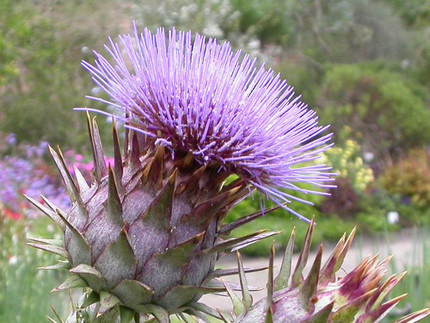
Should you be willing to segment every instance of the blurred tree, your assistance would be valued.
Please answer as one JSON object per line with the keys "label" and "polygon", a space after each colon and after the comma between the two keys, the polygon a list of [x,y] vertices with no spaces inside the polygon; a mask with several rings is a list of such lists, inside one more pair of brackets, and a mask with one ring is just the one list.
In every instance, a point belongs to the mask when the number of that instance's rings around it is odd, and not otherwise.
{"label": "blurred tree", "polygon": [[240,13],[239,22],[239,28],[242,33],[252,30],[259,39],[263,45],[272,44],[281,45],[284,49],[297,51],[321,63],[328,62],[355,62],[365,60],[382,58],[405,58],[408,54],[408,34],[402,23],[401,19],[393,13],[391,7],[382,2],[378,2],[374,0],[291,0],[285,1],[231,0],[233,7]]}
{"label": "blurred tree", "polygon": [[426,0],[403,1],[401,0],[380,0],[391,6],[394,12],[400,16],[411,31],[414,42],[414,56],[412,62],[406,61],[403,63],[411,66],[412,73],[416,80],[427,87],[427,90],[430,90],[430,1]]}
{"label": "blurred tree", "polygon": [[416,28],[424,28],[429,27],[430,23],[430,2],[427,0],[415,0],[411,1],[397,0],[379,0],[392,7],[393,10],[400,15],[400,17],[411,27]]}
{"label": "blurred tree", "polygon": [[81,145],[87,145],[84,117],[82,113],[73,112],[74,107],[85,106],[87,103],[84,96],[92,87],[91,79],[80,67],[80,60],[92,58],[89,48],[100,48],[108,33],[117,34],[119,25],[114,24],[115,19],[120,21],[121,16],[114,6],[115,0],[106,1],[102,9],[95,1],[28,1],[0,0],[0,91],[2,98],[0,105],[0,131],[7,133],[16,133],[18,141],[34,143],[45,140],[54,145],[60,144],[70,148],[79,149]]}

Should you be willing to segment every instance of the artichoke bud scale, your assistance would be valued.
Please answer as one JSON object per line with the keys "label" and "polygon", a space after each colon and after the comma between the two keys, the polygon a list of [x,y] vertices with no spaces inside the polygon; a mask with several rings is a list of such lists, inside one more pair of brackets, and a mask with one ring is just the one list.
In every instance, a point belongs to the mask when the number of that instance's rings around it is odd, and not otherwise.
{"label": "artichoke bud scale", "polygon": [[224,186],[224,181],[231,173],[227,170],[222,171],[215,165],[199,164],[187,154],[176,154],[133,131],[129,131],[124,154],[121,154],[117,130],[113,127],[114,165],[106,164],[97,124],[88,115],[88,126],[94,161],[94,181],[89,185],[80,172],[76,172],[76,178],[72,178],[61,152],[50,149],[65,184],[72,204],[67,212],[57,210],[51,203],[46,206],[32,200],[36,206],[62,226],[64,233],[64,247],[52,247],[47,243],[34,245],[45,250],[58,253],[68,258],[72,280],[61,285],[55,290],[86,286],[98,295],[100,303],[109,295],[118,301],[106,306],[124,306],[138,312],[151,308],[151,315],[155,315],[152,306],[163,308],[170,314],[186,304],[194,304],[204,293],[218,291],[209,287],[218,253],[239,248],[275,233],[260,232],[235,240],[223,242],[220,221],[231,207],[251,192],[245,183],[239,180]]}

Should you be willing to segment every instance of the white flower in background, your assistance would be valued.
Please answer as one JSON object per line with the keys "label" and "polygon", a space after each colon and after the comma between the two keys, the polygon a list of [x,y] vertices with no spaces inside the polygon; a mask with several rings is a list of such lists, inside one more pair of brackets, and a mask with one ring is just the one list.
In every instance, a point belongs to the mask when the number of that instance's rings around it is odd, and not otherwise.
{"label": "white flower in background", "polygon": [[15,256],[11,256],[9,259],[9,265],[13,266],[17,264],[18,262],[18,258],[14,255]]}
{"label": "white flower in background", "polygon": [[398,223],[399,221],[399,213],[395,211],[391,211],[387,213],[387,220],[390,225],[394,225]]}

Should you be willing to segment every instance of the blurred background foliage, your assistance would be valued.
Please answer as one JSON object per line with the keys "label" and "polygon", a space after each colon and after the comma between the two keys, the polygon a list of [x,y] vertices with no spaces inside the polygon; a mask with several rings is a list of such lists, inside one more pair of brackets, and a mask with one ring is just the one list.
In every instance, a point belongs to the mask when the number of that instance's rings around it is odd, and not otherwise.
{"label": "blurred background foliage", "polygon": [[[0,230],[10,231],[17,219],[26,219],[32,213],[20,196],[25,190],[51,187],[44,195],[58,195],[62,192],[51,188],[58,182],[47,154],[24,156],[18,154],[22,147],[40,147],[43,141],[68,151],[68,160],[90,167],[90,157],[84,114],[73,112],[73,107],[102,107],[85,99],[85,95],[100,94],[88,75],[80,66],[80,60],[92,60],[92,50],[102,51],[108,37],[132,30],[132,19],[140,28],[175,27],[181,30],[190,30],[231,43],[233,47],[255,56],[286,78],[311,108],[316,109],[322,124],[331,124],[335,145],[322,156],[322,160],[333,167],[338,176],[330,197],[305,195],[299,191],[293,194],[314,203],[310,205],[293,202],[290,207],[308,218],[315,216],[318,226],[314,242],[337,239],[355,226],[364,234],[377,234],[412,226],[428,226],[430,222],[430,126],[430,2],[426,0],[269,0],[106,0],[102,2],[93,0],[0,0],[0,173],[2,177],[0,185],[0,220]],[[278,210],[241,229],[246,231],[264,228],[289,231],[293,226],[297,227],[297,242],[301,241],[306,225],[284,211]],[[262,197],[256,195],[235,207],[227,218],[229,222],[260,209]],[[42,225],[18,225],[14,232],[37,235],[47,227],[42,219]],[[16,175],[23,166],[38,172],[36,177],[25,176],[26,187],[20,187]],[[252,255],[267,255],[271,241],[249,247],[245,252]],[[109,120],[98,116],[106,146],[109,151]],[[5,315],[6,309],[0,305],[0,321],[14,321]],[[3,237],[1,248],[18,252]],[[274,241],[280,247],[288,237],[284,234]],[[3,261],[8,262],[13,255],[11,251]]]}
{"label": "blurred background foliage", "polygon": [[[336,180],[337,189],[331,189],[331,197],[300,196],[313,202],[315,206],[293,203],[295,210],[308,217],[314,216],[322,222],[328,221],[327,230],[320,229],[322,238],[336,238],[347,227],[358,225],[362,230],[372,232],[390,225],[385,215],[391,211],[400,212],[400,221],[390,227],[430,222],[426,210],[430,203],[428,146],[430,141],[430,3],[425,0],[408,2],[393,0],[174,0],[108,0],[103,2],[74,0],[0,0],[0,137],[4,139],[0,147],[3,156],[14,155],[19,145],[39,146],[42,141],[69,150],[73,161],[77,155],[87,163],[90,157],[83,113],[73,112],[73,107],[94,106],[100,104],[86,100],[85,95],[99,94],[100,89],[94,86],[89,76],[79,65],[81,60],[92,60],[92,50],[102,51],[108,36],[131,31],[133,19],[141,28],[175,27],[181,30],[190,30],[225,41],[255,56],[286,78],[310,107],[316,109],[322,124],[331,124],[335,145],[322,156],[322,161],[332,166],[339,175]],[[261,197],[257,196],[240,204],[229,215],[228,221],[259,208]],[[295,222],[281,210],[266,217],[283,223],[287,231]],[[109,120],[98,116],[105,139],[109,137]],[[4,174],[12,174],[13,158],[3,163]],[[16,143],[6,143],[12,132]],[[330,221],[347,223],[343,225],[331,226]],[[46,168],[50,165],[49,157],[45,156]],[[54,182],[53,175],[49,172],[49,181]]]}
{"label": "blurred background foliage", "polygon": [[[303,197],[312,200],[314,206],[293,203],[296,210],[306,216],[321,218],[320,222],[341,220],[362,223],[363,229],[378,228],[387,221],[384,212],[413,209],[400,215],[404,225],[414,223],[410,214],[422,214],[430,203],[428,182],[430,130],[428,123],[430,119],[430,4],[425,0],[408,2],[393,0],[275,0],[269,1],[247,0],[108,0],[103,2],[72,0],[37,0],[30,1],[0,0],[0,137],[5,138],[0,146],[3,155],[14,155],[14,149],[5,141],[12,132],[17,145],[40,145],[41,141],[89,157],[83,113],[73,112],[73,107],[95,106],[99,103],[90,102],[83,96],[99,93],[87,74],[79,65],[81,60],[92,60],[92,49],[102,51],[108,36],[131,31],[131,21],[135,20],[139,26],[154,29],[160,26],[189,30],[225,41],[256,56],[287,79],[310,107],[316,109],[323,124],[330,124],[336,144],[321,158],[339,174],[336,180],[338,188],[331,191],[331,197]],[[231,219],[260,207],[259,196],[236,207],[230,215]],[[291,224],[290,217],[278,210],[269,216]],[[107,139],[110,126],[100,115],[99,121]],[[429,221],[418,217],[421,224]],[[337,236],[330,231],[326,236]]]}
{"label": "blurred background foliage", "polygon": [[85,128],[85,118],[80,113],[73,113],[73,108],[87,105],[84,97],[92,88],[92,81],[79,65],[82,58],[91,58],[91,50],[101,48],[108,34],[117,34],[126,18],[115,8],[121,4],[117,1],[106,0],[101,7],[98,1],[32,1],[0,0],[0,94],[2,98],[0,105],[0,130],[4,133],[16,133],[18,141],[33,143],[44,140],[54,145],[58,144],[79,150],[86,141]]}

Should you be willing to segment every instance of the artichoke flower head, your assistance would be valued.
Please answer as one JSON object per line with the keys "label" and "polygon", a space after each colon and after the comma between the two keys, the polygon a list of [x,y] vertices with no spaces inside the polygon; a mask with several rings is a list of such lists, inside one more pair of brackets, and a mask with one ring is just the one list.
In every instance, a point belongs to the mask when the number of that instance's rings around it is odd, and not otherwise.
{"label": "artichoke flower head", "polygon": [[[228,225],[222,222],[231,207],[256,190],[270,198],[279,206],[301,217],[288,207],[292,190],[315,193],[298,187],[296,183],[306,183],[324,188],[332,175],[328,166],[311,163],[327,148],[331,135],[323,133],[327,127],[319,126],[315,113],[295,96],[292,88],[276,74],[240,52],[234,52],[228,43],[218,44],[215,40],[185,32],[157,30],[154,35],[148,29],[139,34],[135,26],[133,34],[120,36],[118,42],[111,41],[106,47],[107,58],[96,52],[94,63],[82,62],[95,82],[110,97],[109,101],[94,97],[90,98],[115,106],[114,119],[125,126],[124,150],[120,148],[120,142],[115,125],[113,129],[114,165],[106,165],[99,132],[95,121],[88,116],[88,126],[94,161],[94,181],[88,184],[78,171],[71,175],[60,150],[51,152],[62,177],[72,204],[69,210],[60,210],[45,199],[43,203],[30,199],[32,203],[56,222],[64,231],[64,241],[33,239],[31,245],[63,256],[68,260],[54,266],[67,268],[71,275],[57,290],[78,287],[90,288],[80,303],[81,312],[72,314],[76,320],[83,313],[88,316],[87,322],[97,321],[115,322],[117,316],[124,322],[152,317],[160,321],[168,321],[169,315],[187,313],[198,316],[202,313],[220,317],[217,312],[198,302],[202,294],[226,291],[226,285],[218,279],[225,273],[214,270],[215,261],[225,252],[236,250],[276,233],[262,230],[240,238],[224,239],[230,231],[262,215],[264,211],[240,219]],[[235,179],[227,181],[233,174]]]}
{"label": "artichoke flower head", "polygon": [[[356,268],[342,276],[342,265],[354,239],[355,228],[348,237],[344,235],[339,241],[330,255],[323,264],[322,259],[323,248],[320,246],[309,271],[305,277],[304,270],[308,261],[314,228],[313,220],[309,225],[297,263],[293,266],[292,258],[294,249],[295,231],[292,231],[277,277],[274,279],[274,259],[275,251],[273,245],[269,262],[267,296],[253,304],[248,288],[243,266],[239,252],[237,252],[239,272],[242,294],[242,302],[231,289],[227,287],[228,292],[233,301],[235,314],[231,320],[224,315],[224,322],[251,323],[280,322],[303,323],[342,323],[346,322],[363,323],[372,323],[381,322],[406,295],[405,294],[389,299],[391,292],[407,273],[394,274],[385,279],[391,257],[380,261],[378,256],[366,257]],[[426,308],[406,315],[398,319],[394,323],[412,323],[421,321],[430,316],[430,309]]]}

